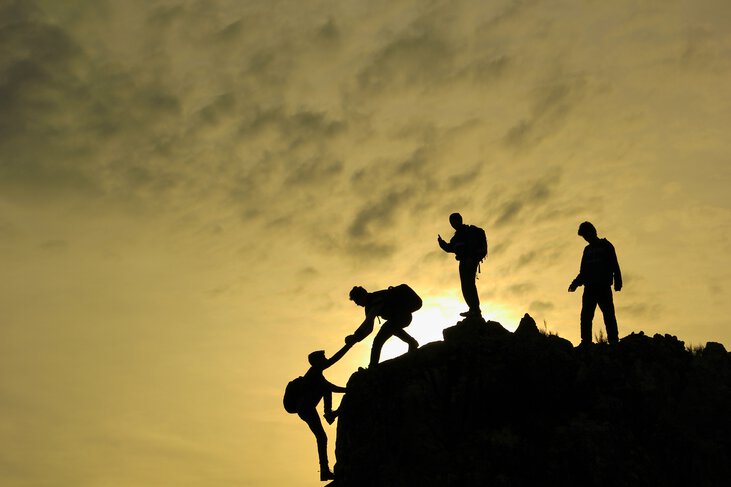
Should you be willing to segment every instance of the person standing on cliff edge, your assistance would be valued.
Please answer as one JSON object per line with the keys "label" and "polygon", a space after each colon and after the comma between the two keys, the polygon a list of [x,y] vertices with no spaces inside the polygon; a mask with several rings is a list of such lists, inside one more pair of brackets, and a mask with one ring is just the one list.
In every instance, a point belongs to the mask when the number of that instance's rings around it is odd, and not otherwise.
{"label": "person standing on cliff edge", "polygon": [[467,225],[463,223],[462,216],[458,213],[452,213],[449,217],[449,222],[456,232],[448,243],[439,234],[437,241],[442,250],[449,253],[454,253],[456,259],[459,263],[459,273],[463,298],[470,309],[460,314],[465,317],[474,316],[481,316],[480,303],[476,285],[477,274],[481,263],[487,256],[488,249],[486,236],[484,230],[474,225]]}
{"label": "person standing on cliff edge", "polygon": [[618,328],[613,301],[612,284],[614,284],[614,291],[619,292],[622,288],[622,277],[615,250],[613,246],[607,239],[598,237],[596,228],[589,222],[585,221],[579,225],[578,235],[585,239],[588,243],[583,252],[579,273],[570,285],[568,291],[573,292],[580,286],[584,286],[580,319],[581,333],[581,345],[587,345],[592,343],[592,322],[597,304],[603,315],[609,343],[618,343]]}

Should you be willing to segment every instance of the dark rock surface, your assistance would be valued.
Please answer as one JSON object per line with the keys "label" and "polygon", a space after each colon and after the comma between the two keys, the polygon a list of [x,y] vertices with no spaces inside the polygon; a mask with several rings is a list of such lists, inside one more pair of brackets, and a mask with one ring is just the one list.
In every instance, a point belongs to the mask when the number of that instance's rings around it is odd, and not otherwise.
{"label": "dark rock surface", "polygon": [[722,345],[715,343],[692,353],[674,336],[631,334],[615,345],[597,344],[587,348],[574,348],[566,339],[539,333],[534,321],[523,318],[520,333],[510,333],[498,323],[471,318],[444,330],[445,341],[425,345],[418,350],[352,375],[341,405],[336,444],[336,487],[394,486],[537,486],[541,485],[612,486],[727,486],[731,475],[731,359]]}

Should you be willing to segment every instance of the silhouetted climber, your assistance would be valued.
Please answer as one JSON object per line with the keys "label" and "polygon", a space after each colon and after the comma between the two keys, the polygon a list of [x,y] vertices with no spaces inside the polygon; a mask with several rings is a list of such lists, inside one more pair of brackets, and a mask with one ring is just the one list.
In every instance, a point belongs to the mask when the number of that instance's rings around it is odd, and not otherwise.
{"label": "silhouetted climber", "polygon": [[354,333],[346,338],[346,343],[353,344],[362,340],[372,332],[375,318],[380,317],[386,320],[381,327],[373,341],[369,365],[371,367],[378,364],[382,347],[388,338],[395,336],[408,344],[408,351],[410,352],[418,348],[418,342],[403,330],[412,322],[412,313],[422,307],[422,299],[406,283],[387,289],[370,293],[360,286],[353,287],[349,294],[350,300],[365,308],[365,320]]}
{"label": "silhouetted climber", "polygon": [[568,292],[574,292],[578,286],[584,285],[581,315],[581,345],[592,343],[592,322],[597,304],[603,313],[608,341],[615,344],[618,340],[618,328],[615,313],[611,285],[618,293],[622,288],[622,277],[614,247],[607,239],[598,237],[595,227],[588,221],[580,224],[577,234],[585,239],[588,243],[583,252],[579,273],[568,288]]}
{"label": "silhouetted climber", "polygon": [[452,213],[449,218],[449,222],[456,231],[448,243],[442,239],[441,235],[438,235],[438,244],[445,252],[454,253],[456,259],[459,263],[459,271],[462,293],[469,310],[460,314],[464,316],[481,316],[480,303],[476,285],[477,274],[481,263],[487,256],[487,240],[484,230],[474,225],[467,225],[463,223],[462,216],[458,213]]}
{"label": "silhouetted climber", "polygon": [[347,351],[351,348],[353,344],[347,344],[329,359],[325,357],[325,352],[321,350],[310,353],[308,359],[311,366],[304,376],[299,377],[290,382],[286,388],[283,402],[286,410],[291,413],[297,413],[302,420],[306,422],[316,438],[320,468],[320,477],[322,481],[331,480],[335,478],[329,467],[327,452],[327,436],[323,427],[316,408],[322,398],[324,401],[324,417],[329,424],[333,423],[338,414],[338,410],[332,411],[332,392],[346,392],[345,388],[332,384],[324,378],[323,371],[331,366],[344,356]]}

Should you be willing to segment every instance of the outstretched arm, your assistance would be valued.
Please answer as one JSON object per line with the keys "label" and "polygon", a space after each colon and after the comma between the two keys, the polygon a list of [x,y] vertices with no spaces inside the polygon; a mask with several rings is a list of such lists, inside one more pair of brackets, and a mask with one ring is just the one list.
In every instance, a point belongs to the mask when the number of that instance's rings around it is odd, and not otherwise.
{"label": "outstretched arm", "polygon": [[349,343],[352,345],[363,340],[373,331],[375,319],[381,309],[382,305],[374,305],[369,309],[363,322],[353,334],[346,338],[346,344]]}
{"label": "outstretched arm", "polygon": [[330,391],[335,392],[344,393],[348,390],[344,387],[338,386],[334,384],[333,384],[328,381],[328,386],[330,390]]}
{"label": "outstretched arm", "polygon": [[343,347],[330,358],[325,363],[324,369],[328,368],[334,364],[338,361],[349,351],[353,344],[346,343]]}

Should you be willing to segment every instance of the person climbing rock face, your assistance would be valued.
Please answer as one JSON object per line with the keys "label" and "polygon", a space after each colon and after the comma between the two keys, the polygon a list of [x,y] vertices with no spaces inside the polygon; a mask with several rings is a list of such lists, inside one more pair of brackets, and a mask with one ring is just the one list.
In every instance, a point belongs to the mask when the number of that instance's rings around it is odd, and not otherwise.
{"label": "person climbing rock face", "polygon": [[377,365],[379,361],[382,347],[388,338],[394,336],[407,343],[409,352],[417,349],[419,345],[417,341],[403,330],[412,322],[412,314],[422,307],[422,300],[414,290],[404,283],[394,287],[370,293],[360,286],[354,286],[349,294],[350,300],[365,308],[365,320],[354,333],[346,338],[346,344],[353,344],[362,340],[372,332],[375,318],[380,317],[386,320],[375,337],[372,346],[369,367]]}
{"label": "person climbing rock face", "polygon": [[345,388],[330,383],[323,375],[323,371],[333,365],[345,355],[352,345],[347,344],[329,359],[325,356],[325,352],[321,350],[310,353],[308,357],[310,367],[304,376],[299,377],[290,382],[286,388],[283,401],[285,409],[291,413],[296,413],[309,427],[316,438],[320,469],[320,477],[322,481],[333,480],[335,477],[329,466],[327,450],[327,436],[320,419],[316,408],[320,401],[324,399],[324,417],[329,424],[333,423],[338,414],[338,410],[332,411],[332,392],[346,392]]}

